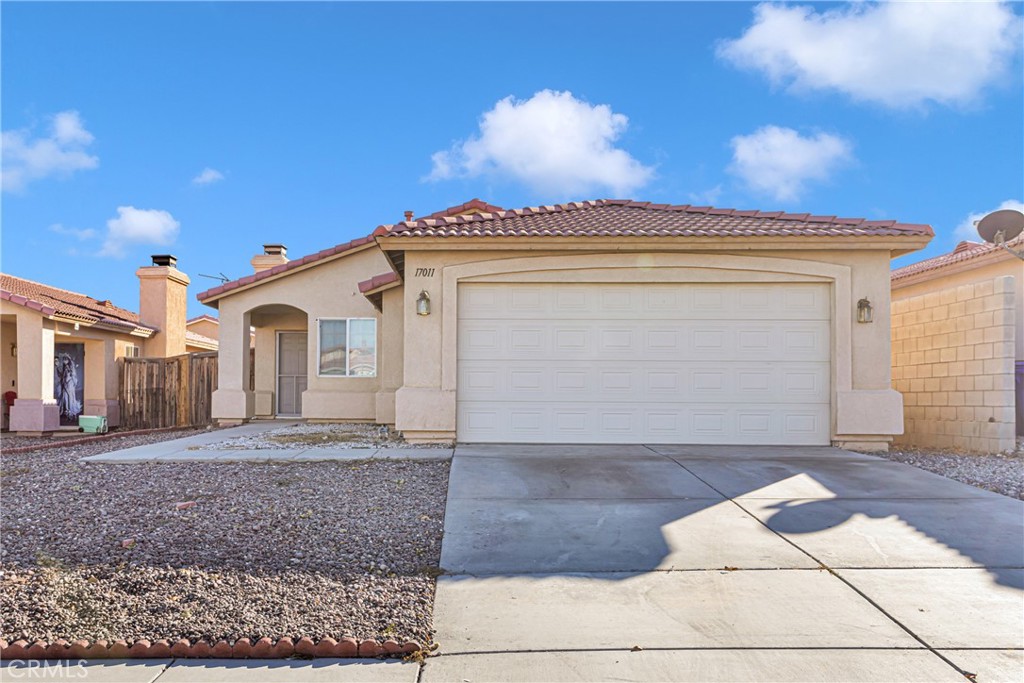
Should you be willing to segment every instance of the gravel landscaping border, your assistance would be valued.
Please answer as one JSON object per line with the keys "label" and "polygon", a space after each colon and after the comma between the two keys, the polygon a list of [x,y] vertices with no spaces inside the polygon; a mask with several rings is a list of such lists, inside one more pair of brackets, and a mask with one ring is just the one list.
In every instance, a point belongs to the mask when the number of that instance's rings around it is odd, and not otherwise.
{"label": "gravel landscaping border", "polygon": [[327,462],[179,463],[96,464],[79,462],[81,457],[180,437],[189,433],[147,432],[99,441],[93,438],[0,456],[3,492],[0,555],[0,658],[135,657],[277,657],[300,656],[363,657],[425,655],[433,643],[431,618],[450,463],[444,460],[351,460]]}
{"label": "gravel landscaping border", "polygon": [[944,450],[934,450],[898,447],[892,446],[888,452],[873,454],[891,461],[907,464],[973,486],[1024,501],[1024,438],[1018,437],[1016,450],[1012,453],[973,454]]}

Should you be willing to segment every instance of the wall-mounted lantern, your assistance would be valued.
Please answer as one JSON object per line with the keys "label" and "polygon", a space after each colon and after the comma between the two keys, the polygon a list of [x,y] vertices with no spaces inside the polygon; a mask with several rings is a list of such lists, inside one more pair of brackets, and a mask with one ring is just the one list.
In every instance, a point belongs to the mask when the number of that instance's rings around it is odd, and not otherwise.
{"label": "wall-mounted lantern", "polygon": [[873,322],[873,308],[871,302],[866,298],[861,298],[857,304],[857,319],[858,323],[869,323]]}
{"label": "wall-mounted lantern", "polygon": [[17,344],[13,342],[10,345],[10,353],[12,357],[17,357]]}
{"label": "wall-mounted lantern", "polygon": [[416,313],[421,316],[429,315],[431,311],[429,293],[425,290],[421,290],[416,302]]}

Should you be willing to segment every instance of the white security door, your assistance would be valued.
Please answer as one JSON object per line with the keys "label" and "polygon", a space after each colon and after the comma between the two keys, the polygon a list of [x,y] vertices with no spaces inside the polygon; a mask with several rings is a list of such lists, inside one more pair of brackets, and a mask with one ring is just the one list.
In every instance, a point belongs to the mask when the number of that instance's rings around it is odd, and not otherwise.
{"label": "white security door", "polygon": [[577,443],[648,443],[828,445],[830,437],[830,289],[818,283],[684,284],[501,284],[467,283],[459,286],[457,438],[465,442]]}
{"label": "white security door", "polygon": [[302,416],[302,394],[307,388],[307,332],[278,332],[277,416]]}

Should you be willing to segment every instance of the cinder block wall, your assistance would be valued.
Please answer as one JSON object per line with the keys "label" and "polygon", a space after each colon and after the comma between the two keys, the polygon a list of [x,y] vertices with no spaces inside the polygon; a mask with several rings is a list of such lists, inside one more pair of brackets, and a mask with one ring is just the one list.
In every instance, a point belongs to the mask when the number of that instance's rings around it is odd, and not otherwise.
{"label": "cinder block wall", "polygon": [[896,445],[951,449],[990,453],[1015,448],[1014,337],[1016,304],[1013,277],[1003,277],[952,287],[892,302],[892,367],[894,388],[903,394],[905,433],[895,438]]}

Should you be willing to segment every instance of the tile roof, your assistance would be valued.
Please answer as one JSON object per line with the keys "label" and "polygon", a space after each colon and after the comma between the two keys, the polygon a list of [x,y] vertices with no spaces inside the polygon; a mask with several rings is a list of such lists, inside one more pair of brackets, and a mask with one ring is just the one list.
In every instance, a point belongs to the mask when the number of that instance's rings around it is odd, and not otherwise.
{"label": "tile roof", "polygon": [[400,281],[400,275],[396,272],[393,271],[375,276],[372,278],[358,283],[358,288],[361,293],[365,293],[396,282]]}
{"label": "tile roof", "polygon": [[[1002,254],[1007,253],[997,246],[993,244],[962,241],[951,252],[895,269],[891,273],[891,281],[895,282],[904,279],[923,273],[970,261],[998,252]],[[1005,244],[1012,248],[1024,246],[1024,235],[1021,235]]]}
{"label": "tile roof", "polygon": [[374,242],[373,235],[356,239],[288,262],[263,271],[228,282],[197,294],[197,299],[202,302],[231,290],[254,283],[303,266],[307,264],[344,253]]}
{"label": "tile roof", "polygon": [[89,296],[17,277],[0,273],[0,298],[37,311],[48,316],[57,315],[85,322],[98,323],[120,327],[130,330],[155,331],[154,329],[141,324],[137,313],[115,306],[109,301],[95,299]]}
{"label": "tile roof", "polygon": [[605,199],[465,215],[429,217],[379,227],[373,235],[395,237],[777,237],[802,236],[821,237],[934,236],[929,225],[900,223],[894,220],[872,221],[861,218],[846,218],[777,212],[750,211]]}
{"label": "tile roof", "polygon": [[219,324],[219,319],[216,317],[205,313],[198,316],[191,318],[186,321],[186,325],[196,322],[201,321],[207,321]]}
{"label": "tile roof", "polygon": [[190,330],[186,330],[185,335],[186,343],[190,343],[215,347],[219,346],[218,340],[196,333]]}
{"label": "tile roof", "polygon": [[503,211],[502,207],[496,206],[485,202],[477,198],[474,198],[460,205],[455,206],[421,217],[415,220],[442,218],[464,214],[470,214],[478,212],[491,213]]}

